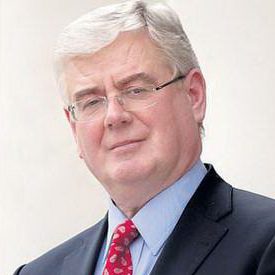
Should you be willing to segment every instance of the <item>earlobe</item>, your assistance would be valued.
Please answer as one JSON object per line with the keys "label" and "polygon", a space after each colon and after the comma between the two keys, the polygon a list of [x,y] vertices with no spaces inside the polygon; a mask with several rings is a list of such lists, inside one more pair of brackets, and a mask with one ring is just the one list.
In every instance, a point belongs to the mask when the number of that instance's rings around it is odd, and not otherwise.
{"label": "earlobe", "polygon": [[82,152],[79,147],[78,148],[78,154],[80,159],[84,159],[83,158]]}
{"label": "earlobe", "polygon": [[64,108],[63,110],[64,110],[67,120],[68,121],[73,132],[74,137],[76,137],[76,132],[75,123],[76,122],[72,121],[70,113],[67,109]]}
{"label": "earlobe", "polygon": [[63,110],[68,121],[70,122],[70,114],[68,110],[64,107]]}
{"label": "earlobe", "polygon": [[66,109],[64,107],[64,111],[67,119],[69,123],[72,130],[75,141],[77,145],[77,149],[79,157],[82,159],[83,159],[82,151],[78,143],[76,130],[76,126],[74,121],[72,121],[70,114],[70,112]]}
{"label": "earlobe", "polygon": [[190,100],[192,111],[193,109],[193,114],[195,119],[197,123],[202,123],[205,115],[206,103],[206,87],[204,78],[200,70],[196,68],[190,71],[187,76],[186,83],[188,96]]}

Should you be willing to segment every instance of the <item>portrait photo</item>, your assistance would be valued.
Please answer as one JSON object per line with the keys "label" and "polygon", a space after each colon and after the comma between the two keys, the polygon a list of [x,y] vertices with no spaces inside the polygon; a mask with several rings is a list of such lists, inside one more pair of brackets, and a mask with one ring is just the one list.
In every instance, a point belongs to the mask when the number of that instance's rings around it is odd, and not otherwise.
{"label": "portrait photo", "polygon": [[0,210],[0,274],[7,275],[210,275],[275,275],[275,124],[275,2],[270,0],[258,1],[240,0],[223,1],[151,0],[69,0],[65,1],[1,0],[1,84],[0,101],[1,105]]}

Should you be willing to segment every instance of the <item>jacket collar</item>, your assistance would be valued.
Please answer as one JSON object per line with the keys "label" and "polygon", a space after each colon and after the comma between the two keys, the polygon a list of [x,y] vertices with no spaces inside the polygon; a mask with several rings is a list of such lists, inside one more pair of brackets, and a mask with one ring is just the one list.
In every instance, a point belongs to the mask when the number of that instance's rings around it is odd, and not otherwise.
{"label": "jacket collar", "polygon": [[177,225],[167,241],[165,246],[150,275],[162,275],[166,274],[181,275],[192,275],[198,269],[200,265],[226,234],[229,229],[218,222],[232,211],[232,187],[223,181],[217,174],[211,165],[206,165],[208,172],[204,179],[183,213]]}
{"label": "jacket collar", "polygon": [[[192,275],[199,267],[206,257],[210,254],[217,244],[226,234],[228,229],[218,222],[232,211],[232,203],[231,199],[232,193],[232,187],[223,181],[217,174],[211,165],[206,165],[208,172],[203,180],[181,216],[175,228],[167,240],[165,246],[150,275],[165,275],[169,274],[178,275],[182,275],[184,270],[184,275]],[[64,258],[61,275],[82,275],[93,274],[95,268],[102,244],[106,235],[108,223],[107,216],[96,225],[87,231],[89,232],[78,239],[74,250]]]}
{"label": "jacket collar", "polygon": [[95,269],[99,253],[107,231],[108,224],[107,215],[98,223],[90,229],[80,235],[83,237],[76,239],[77,243],[73,246],[77,247],[69,254],[65,257],[63,263],[61,273],[60,275],[84,275],[93,274]]}

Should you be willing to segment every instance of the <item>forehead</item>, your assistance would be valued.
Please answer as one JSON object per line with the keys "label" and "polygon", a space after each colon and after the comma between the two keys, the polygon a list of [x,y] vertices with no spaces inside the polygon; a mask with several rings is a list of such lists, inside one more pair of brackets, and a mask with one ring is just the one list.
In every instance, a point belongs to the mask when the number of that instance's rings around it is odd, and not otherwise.
{"label": "forehead", "polygon": [[91,86],[105,86],[106,82],[112,81],[115,84],[120,82],[124,78],[128,78],[132,75],[142,73],[146,73],[154,77],[162,76],[166,72],[171,72],[171,69],[162,52],[152,41],[146,31],[142,30],[134,31],[121,33],[112,43],[93,54],[78,56],[70,59],[65,65],[64,76],[68,93],[70,97],[80,89],[91,88]]}

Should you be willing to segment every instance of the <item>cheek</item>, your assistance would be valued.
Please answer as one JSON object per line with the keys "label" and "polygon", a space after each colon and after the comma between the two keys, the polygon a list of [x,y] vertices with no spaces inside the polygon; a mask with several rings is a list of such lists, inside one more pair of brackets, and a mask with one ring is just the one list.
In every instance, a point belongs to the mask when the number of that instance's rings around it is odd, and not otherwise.
{"label": "cheek", "polygon": [[175,142],[176,142],[175,138],[177,138],[177,130],[173,114],[169,113],[170,112],[162,111],[166,109],[164,108],[160,108],[162,109],[155,109],[153,113],[150,117],[150,125],[152,141],[151,144],[151,150],[156,154],[165,154],[169,155],[169,151],[176,145]]}
{"label": "cheek", "polygon": [[76,138],[79,152],[80,152],[83,158],[88,159],[89,159],[97,154],[100,147],[102,136],[102,132],[101,127],[95,124],[96,125],[91,125],[87,123],[83,123],[76,126]]}
{"label": "cheek", "polygon": [[154,140],[155,145],[160,144],[161,148],[166,148],[166,150],[175,150],[185,142],[190,133],[196,125],[191,108],[186,99],[183,95],[179,95],[181,96],[176,96],[169,101],[165,102],[157,108],[152,116],[154,119],[151,120],[152,127],[155,141]]}

